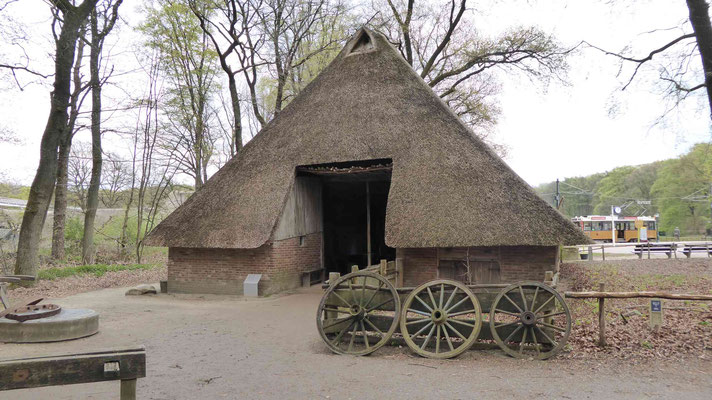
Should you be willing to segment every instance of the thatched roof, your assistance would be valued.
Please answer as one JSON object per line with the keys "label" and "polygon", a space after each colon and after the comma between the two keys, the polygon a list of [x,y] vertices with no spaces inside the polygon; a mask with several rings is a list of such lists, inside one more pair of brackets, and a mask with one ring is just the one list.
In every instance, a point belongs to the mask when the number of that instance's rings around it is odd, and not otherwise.
{"label": "thatched roof", "polygon": [[[382,35],[362,29],[349,42],[329,66],[317,77],[271,122],[197,192],[156,227],[148,237],[146,244],[176,247],[257,248],[269,240],[295,178],[295,168],[299,166],[356,160],[393,159],[392,181],[388,199],[386,222],[386,244],[392,247],[434,247],[578,244],[588,242],[582,232],[544,201],[485,144],[475,136],[412,69]],[[370,38],[371,42],[352,52],[355,43]]]}

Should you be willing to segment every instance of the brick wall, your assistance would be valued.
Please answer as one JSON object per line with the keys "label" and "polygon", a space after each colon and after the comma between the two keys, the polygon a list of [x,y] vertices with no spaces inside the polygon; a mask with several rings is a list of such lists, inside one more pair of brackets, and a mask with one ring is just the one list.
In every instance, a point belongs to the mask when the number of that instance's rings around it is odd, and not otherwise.
{"label": "brick wall", "polygon": [[[469,256],[472,261],[479,260],[491,260],[499,262],[501,283],[511,283],[523,280],[543,281],[545,271],[558,271],[558,247],[530,246],[503,246],[501,247],[470,247]],[[443,248],[439,250],[435,248],[409,248],[405,249],[397,249],[397,257],[404,259],[404,286],[415,286],[438,277],[438,258],[444,263],[464,260],[468,254],[466,248]]]}
{"label": "brick wall", "polygon": [[260,283],[260,293],[266,295],[301,286],[301,273],[321,268],[321,232],[304,236],[301,244],[299,237],[270,242],[256,249],[177,248],[170,248],[168,260],[168,286],[170,292],[183,293],[243,294],[243,281],[249,273],[263,273]]}

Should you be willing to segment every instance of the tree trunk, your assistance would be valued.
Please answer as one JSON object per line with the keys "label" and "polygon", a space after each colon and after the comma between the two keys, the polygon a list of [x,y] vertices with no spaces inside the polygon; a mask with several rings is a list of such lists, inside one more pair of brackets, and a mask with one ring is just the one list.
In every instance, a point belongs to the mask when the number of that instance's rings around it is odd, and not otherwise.
{"label": "tree trunk", "polygon": [[[74,88],[70,98],[70,112],[67,127],[67,134],[64,140],[60,142],[59,148],[58,161],[57,179],[55,187],[55,196],[53,220],[53,230],[51,256],[53,260],[61,260],[65,258],[65,243],[64,239],[66,219],[67,199],[68,165],[75,125],[79,112],[79,99],[83,91],[81,77],[81,70],[84,46],[84,40],[78,40],[74,64],[73,77]],[[79,38],[83,37],[86,31],[86,25],[83,25],[79,33]]]}
{"label": "tree trunk", "polygon": [[92,169],[90,183],[87,192],[87,207],[85,215],[82,242],[82,263],[86,265],[94,264],[95,260],[94,231],[95,219],[99,201],[99,192],[101,180],[102,158],[101,131],[101,89],[99,73],[99,58],[102,46],[102,39],[98,31],[98,24],[96,12],[92,12],[91,19],[92,36],[90,58],[90,80],[92,96],[91,126],[92,146]]}
{"label": "tree trunk", "polygon": [[705,76],[705,81],[711,115],[712,118],[712,26],[709,15],[709,6],[706,0],[687,0],[689,12],[689,19],[694,30]]}
{"label": "tree trunk", "polygon": [[67,200],[68,164],[71,147],[71,139],[69,136],[60,145],[59,149],[57,179],[55,187],[55,195],[53,221],[53,232],[51,256],[53,260],[63,260],[65,257],[65,244],[64,239],[66,218]]}
{"label": "tree trunk", "polygon": [[63,23],[61,31],[56,41],[55,68],[53,90],[51,94],[51,106],[46,126],[41,139],[40,162],[30,189],[30,192],[23,218],[19,238],[15,270],[15,274],[28,275],[36,275],[38,267],[38,253],[42,231],[56,181],[57,173],[58,149],[60,142],[67,136],[68,108],[69,104],[71,80],[71,74],[74,58],[76,43],[81,25],[95,5],[97,0],[86,0],[78,7],[62,5]]}
{"label": "tree trunk", "polygon": [[236,152],[240,152],[242,148],[242,136],[241,117],[241,113],[238,94],[237,91],[237,87],[234,75],[228,72],[229,84],[229,89],[231,97],[231,102],[233,113],[234,119],[234,123],[233,140],[234,138]]}

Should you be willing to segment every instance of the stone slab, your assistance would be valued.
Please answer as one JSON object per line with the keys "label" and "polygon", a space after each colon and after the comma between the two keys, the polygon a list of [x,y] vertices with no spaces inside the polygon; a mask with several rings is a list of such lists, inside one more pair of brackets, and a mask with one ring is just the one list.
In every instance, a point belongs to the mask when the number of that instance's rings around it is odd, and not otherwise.
{"label": "stone slab", "polygon": [[99,314],[93,310],[87,309],[63,309],[59,314],[45,318],[20,322],[0,317],[0,342],[11,343],[30,343],[62,341],[76,339],[92,335],[98,332],[99,320]]}

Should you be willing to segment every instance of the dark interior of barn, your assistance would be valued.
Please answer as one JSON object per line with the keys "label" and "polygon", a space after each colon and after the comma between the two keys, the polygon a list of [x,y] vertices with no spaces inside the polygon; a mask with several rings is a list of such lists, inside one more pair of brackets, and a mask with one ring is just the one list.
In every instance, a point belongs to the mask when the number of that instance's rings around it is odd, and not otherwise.
{"label": "dark interior of barn", "polygon": [[324,265],[326,272],[338,272],[342,274],[350,272],[352,264],[361,267],[378,263],[380,259],[395,260],[395,250],[385,245],[385,223],[386,209],[391,179],[392,159],[378,159],[373,160],[311,165],[297,168],[297,176],[318,176],[322,183],[323,251]]}

